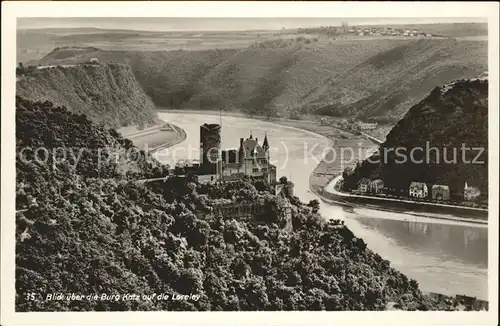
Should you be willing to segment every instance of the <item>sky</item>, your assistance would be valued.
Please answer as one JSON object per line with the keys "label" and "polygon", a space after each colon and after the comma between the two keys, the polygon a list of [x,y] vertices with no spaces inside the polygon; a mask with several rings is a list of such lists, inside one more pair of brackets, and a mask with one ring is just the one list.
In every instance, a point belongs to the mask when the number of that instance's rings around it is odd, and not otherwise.
{"label": "sky", "polygon": [[92,27],[104,29],[120,29],[150,31],[208,31],[249,30],[290,29],[302,27],[335,26],[340,26],[343,21],[351,25],[405,24],[440,23],[475,22],[486,22],[480,18],[372,18],[354,18],[350,17],[345,19],[339,18],[176,18],[115,18],[83,18],[45,18],[18,18],[18,29],[60,28],[85,28]]}

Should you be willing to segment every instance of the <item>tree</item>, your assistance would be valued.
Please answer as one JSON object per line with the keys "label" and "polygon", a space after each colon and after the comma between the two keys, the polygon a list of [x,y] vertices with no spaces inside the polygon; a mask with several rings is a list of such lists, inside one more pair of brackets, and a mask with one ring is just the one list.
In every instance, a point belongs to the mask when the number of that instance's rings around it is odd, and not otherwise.
{"label": "tree", "polygon": [[313,212],[316,213],[319,211],[320,205],[319,201],[316,199],[312,199],[314,200],[310,200],[310,203],[309,201],[308,206],[313,208]]}

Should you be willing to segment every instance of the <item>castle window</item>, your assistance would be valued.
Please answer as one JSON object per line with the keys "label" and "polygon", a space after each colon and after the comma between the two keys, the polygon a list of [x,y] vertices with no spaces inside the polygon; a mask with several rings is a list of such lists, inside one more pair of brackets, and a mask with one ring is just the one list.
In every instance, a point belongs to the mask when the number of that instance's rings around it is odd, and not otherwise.
{"label": "castle window", "polygon": [[259,172],[259,169],[257,168],[253,168],[253,172],[256,173],[254,172]]}
{"label": "castle window", "polygon": [[267,172],[267,168],[262,168],[261,171],[263,172]]}

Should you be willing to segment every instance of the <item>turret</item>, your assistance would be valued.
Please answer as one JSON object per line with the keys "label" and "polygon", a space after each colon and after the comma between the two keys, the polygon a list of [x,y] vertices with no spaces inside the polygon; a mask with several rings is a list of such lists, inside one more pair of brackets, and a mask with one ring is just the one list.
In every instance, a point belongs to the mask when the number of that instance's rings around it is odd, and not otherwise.
{"label": "turret", "polygon": [[222,165],[220,161],[221,151],[221,138],[220,133],[221,127],[217,124],[205,124],[200,127],[200,166],[201,174],[219,174],[218,167]]}
{"label": "turret", "polygon": [[240,138],[240,144],[238,154],[238,162],[243,162],[244,160],[244,151],[243,146],[244,138]]}
{"label": "turret", "polygon": [[265,132],[265,136],[262,147],[265,151],[268,151],[269,147],[269,145],[267,137],[267,132]]}

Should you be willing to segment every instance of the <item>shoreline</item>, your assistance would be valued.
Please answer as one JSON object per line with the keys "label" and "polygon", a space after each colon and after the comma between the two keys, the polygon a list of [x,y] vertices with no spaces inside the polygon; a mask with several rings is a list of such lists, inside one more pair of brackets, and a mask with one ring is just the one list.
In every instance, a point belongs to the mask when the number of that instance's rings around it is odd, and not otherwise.
{"label": "shoreline", "polygon": [[[320,197],[323,201],[335,203],[352,209],[359,208],[373,209],[395,213],[400,213],[420,217],[478,224],[484,225],[488,225],[488,209],[483,209],[451,205],[439,204],[406,200],[399,200],[387,198],[381,198],[368,196],[345,194],[335,189],[336,184],[342,179],[340,174],[330,181],[328,185],[319,192],[313,190],[316,195]],[[436,212],[422,211],[416,211],[414,207],[420,209],[427,208],[436,210]],[[464,212],[469,212],[471,216],[461,216],[457,214],[457,210]],[[382,204],[367,204],[366,202],[375,203],[378,202]],[[323,195],[325,191],[329,196]],[[326,190],[328,186],[331,190]],[[473,217],[472,213],[477,213]],[[486,212],[486,217],[482,216]],[[390,203],[385,206],[384,203]],[[478,217],[477,214],[482,214]],[[442,212],[437,212],[439,210]]]}
{"label": "shoreline", "polygon": [[134,139],[145,137],[152,139],[159,136],[160,134],[165,132],[160,129],[166,122],[171,126],[172,130],[166,132],[171,133],[175,133],[175,135],[164,135],[167,139],[158,143],[157,145],[150,149],[148,146],[148,141],[144,142],[145,146],[143,146],[136,144],[136,146],[140,148],[143,147],[147,152],[152,153],[158,150],[174,146],[184,141],[187,137],[185,130],[165,120],[164,123],[149,127],[143,130],[130,133],[121,133],[122,137],[130,140],[135,143]]}

